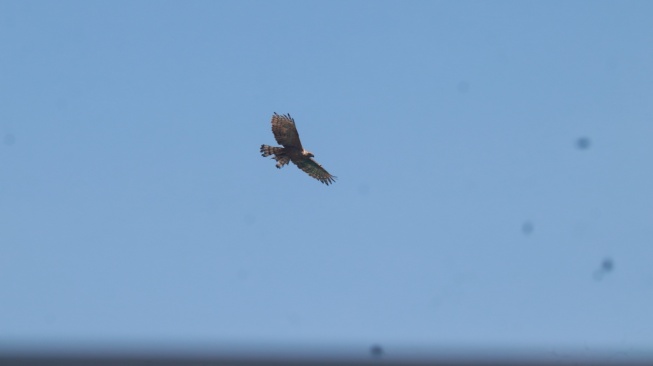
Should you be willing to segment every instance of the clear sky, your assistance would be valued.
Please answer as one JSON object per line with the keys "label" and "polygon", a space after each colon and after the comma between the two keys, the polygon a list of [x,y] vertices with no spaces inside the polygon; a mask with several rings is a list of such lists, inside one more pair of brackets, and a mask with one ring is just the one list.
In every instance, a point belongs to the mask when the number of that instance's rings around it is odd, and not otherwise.
{"label": "clear sky", "polygon": [[[341,345],[366,352],[371,344],[382,344],[388,355],[413,347],[424,349],[535,349],[545,352],[613,350],[622,356],[653,349],[653,4],[649,1],[276,1],[1,1],[0,14],[0,351],[23,347],[131,345],[286,345]],[[339,181],[327,187],[291,165],[279,170],[258,152],[261,144],[276,144],[269,125],[273,111],[294,116],[304,145]]]}

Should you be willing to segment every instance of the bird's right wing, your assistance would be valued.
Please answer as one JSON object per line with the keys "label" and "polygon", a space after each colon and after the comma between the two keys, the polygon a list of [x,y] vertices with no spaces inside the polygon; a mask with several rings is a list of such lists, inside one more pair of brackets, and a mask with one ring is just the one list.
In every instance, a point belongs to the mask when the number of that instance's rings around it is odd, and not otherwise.
{"label": "bird's right wing", "polygon": [[297,166],[312,177],[327,185],[334,183],[337,177],[332,175],[325,170],[321,165],[311,158],[306,158],[294,163],[296,163]]}
{"label": "bird's right wing", "polygon": [[277,142],[286,147],[292,147],[303,150],[295,124],[294,119],[289,114],[285,115],[278,115],[275,111],[271,121],[273,133]]}

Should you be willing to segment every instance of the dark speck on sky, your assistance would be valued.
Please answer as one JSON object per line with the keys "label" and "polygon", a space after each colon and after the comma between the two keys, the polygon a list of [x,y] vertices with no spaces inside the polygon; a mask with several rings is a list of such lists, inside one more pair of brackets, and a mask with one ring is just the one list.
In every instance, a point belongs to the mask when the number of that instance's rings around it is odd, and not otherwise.
{"label": "dark speck on sky", "polygon": [[589,138],[585,137],[581,137],[576,140],[576,147],[580,150],[585,150],[589,148],[591,144],[591,142]]}
{"label": "dark speck on sky", "polygon": [[614,268],[614,264],[612,259],[610,258],[605,258],[603,261],[601,266],[603,271],[605,272],[609,272],[613,270]]}
{"label": "dark speck on sky", "polygon": [[595,271],[594,273],[594,277],[596,280],[600,280],[606,275],[614,270],[614,261],[611,259],[613,258],[605,257],[601,263],[600,268]]}
{"label": "dark speck on sky", "polygon": [[370,352],[372,356],[377,357],[379,357],[383,355],[383,349],[380,345],[376,344],[370,348]]}

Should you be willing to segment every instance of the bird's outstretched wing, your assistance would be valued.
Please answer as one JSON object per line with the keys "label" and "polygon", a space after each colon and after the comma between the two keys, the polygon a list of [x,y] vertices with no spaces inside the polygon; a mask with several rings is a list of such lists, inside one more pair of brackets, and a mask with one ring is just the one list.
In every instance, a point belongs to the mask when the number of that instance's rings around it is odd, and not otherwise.
{"label": "bird's outstretched wing", "polygon": [[271,121],[273,133],[277,142],[285,147],[291,147],[303,150],[294,120],[289,114],[283,115],[278,115],[275,111]]}
{"label": "bird's outstretched wing", "polygon": [[298,167],[312,177],[327,185],[331,184],[335,181],[337,177],[332,175],[325,170],[321,165],[311,158],[304,158],[299,161],[295,162]]}

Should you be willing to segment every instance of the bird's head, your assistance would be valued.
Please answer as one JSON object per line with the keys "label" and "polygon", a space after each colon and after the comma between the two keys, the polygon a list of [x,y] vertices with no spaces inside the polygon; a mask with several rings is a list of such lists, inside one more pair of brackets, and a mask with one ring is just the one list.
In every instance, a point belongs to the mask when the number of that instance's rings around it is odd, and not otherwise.
{"label": "bird's head", "polygon": [[309,151],[305,150],[303,150],[302,154],[307,157],[311,158],[314,157],[314,154]]}

